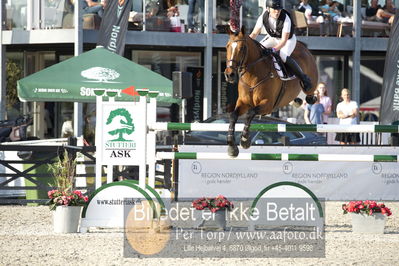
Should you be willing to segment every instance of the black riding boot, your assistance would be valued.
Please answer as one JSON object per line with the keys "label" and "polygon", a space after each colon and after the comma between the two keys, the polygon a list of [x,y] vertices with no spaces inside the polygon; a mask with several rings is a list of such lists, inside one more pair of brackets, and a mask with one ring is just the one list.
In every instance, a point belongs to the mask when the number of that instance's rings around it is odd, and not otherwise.
{"label": "black riding boot", "polygon": [[303,72],[301,68],[297,63],[292,57],[287,56],[286,63],[286,65],[290,68],[293,73],[297,77],[301,80],[303,89],[305,93],[309,91],[310,90],[312,86],[310,78],[305,74]]}

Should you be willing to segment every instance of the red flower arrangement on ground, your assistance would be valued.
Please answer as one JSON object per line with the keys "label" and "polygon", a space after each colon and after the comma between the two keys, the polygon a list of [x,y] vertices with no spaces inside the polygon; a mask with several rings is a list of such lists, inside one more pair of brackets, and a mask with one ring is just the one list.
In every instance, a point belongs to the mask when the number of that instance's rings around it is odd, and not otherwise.
{"label": "red flower arrangement on ground", "polygon": [[208,208],[209,209],[214,213],[218,211],[219,210],[226,210],[224,209],[230,210],[234,207],[233,203],[228,200],[228,199],[221,195],[218,196],[214,198],[207,198],[203,197],[195,200],[192,203],[192,207],[193,207],[197,210],[203,210]]}
{"label": "red flower arrangement on ground", "polygon": [[371,215],[375,213],[380,213],[384,214],[388,216],[392,215],[392,214],[391,210],[387,207],[386,207],[384,203],[377,203],[374,201],[365,200],[367,201],[352,201],[347,204],[343,204],[342,207],[344,214],[346,214],[350,212],[364,214]]}
{"label": "red flower arrangement on ground", "polygon": [[88,197],[83,195],[79,190],[75,190],[70,192],[68,191],[51,190],[52,191],[48,191],[48,196],[50,200],[49,199],[48,205],[50,206],[50,210],[55,210],[57,206],[85,206],[88,201]]}

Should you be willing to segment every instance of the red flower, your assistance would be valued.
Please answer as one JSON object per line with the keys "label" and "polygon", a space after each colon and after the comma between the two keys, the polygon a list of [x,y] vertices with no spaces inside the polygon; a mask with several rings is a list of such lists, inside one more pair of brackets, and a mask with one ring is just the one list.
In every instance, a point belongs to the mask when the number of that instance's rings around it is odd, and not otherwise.
{"label": "red flower", "polygon": [[385,204],[381,203],[378,204],[374,201],[367,200],[365,201],[352,201],[347,204],[342,204],[342,209],[345,215],[347,212],[362,213],[369,215],[373,215],[374,213],[378,213],[387,214],[385,215],[389,216],[392,214],[389,208],[386,207]]}
{"label": "red flower", "polygon": [[214,212],[225,209],[231,209],[234,207],[232,203],[223,196],[221,195],[216,196],[218,197],[212,198],[205,198],[205,197],[197,199],[192,202],[192,207],[193,207],[198,210],[202,210],[207,208]]}
{"label": "red flower", "polygon": [[67,191],[52,190],[48,192],[48,196],[50,200],[48,202],[49,207],[50,205],[50,210],[54,210],[58,206],[84,206],[86,205],[88,201],[88,197],[83,195],[81,191],[77,190],[73,191],[65,190]]}

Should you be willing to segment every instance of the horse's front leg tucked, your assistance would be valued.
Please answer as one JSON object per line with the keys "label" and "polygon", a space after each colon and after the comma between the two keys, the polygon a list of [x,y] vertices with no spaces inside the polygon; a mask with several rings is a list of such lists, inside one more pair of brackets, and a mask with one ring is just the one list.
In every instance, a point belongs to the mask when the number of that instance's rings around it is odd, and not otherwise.
{"label": "horse's front leg tucked", "polygon": [[237,157],[239,153],[238,147],[237,146],[235,142],[235,126],[238,119],[238,109],[235,109],[230,115],[229,128],[227,136],[228,151],[228,155],[232,157]]}
{"label": "horse's front leg tucked", "polygon": [[250,133],[249,128],[253,119],[255,116],[255,115],[259,114],[259,106],[255,106],[257,107],[252,108],[248,111],[247,116],[246,123],[245,123],[243,131],[241,135],[240,144],[242,148],[247,149],[251,146],[251,144]]}

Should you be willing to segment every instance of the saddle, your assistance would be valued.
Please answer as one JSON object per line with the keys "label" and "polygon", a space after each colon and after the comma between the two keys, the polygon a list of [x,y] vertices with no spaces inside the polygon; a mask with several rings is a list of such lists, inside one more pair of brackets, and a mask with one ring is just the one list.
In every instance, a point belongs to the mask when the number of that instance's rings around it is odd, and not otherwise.
{"label": "saddle", "polygon": [[262,52],[263,56],[270,55],[271,53],[272,57],[273,65],[277,73],[281,80],[286,81],[292,80],[296,78],[296,77],[291,71],[284,63],[281,58],[278,51],[277,53],[270,52],[270,49],[262,46],[264,52],[263,54]]}
{"label": "saddle", "polygon": [[275,69],[281,80],[286,81],[292,80],[296,78],[296,76],[291,72],[290,68],[287,67],[282,60],[279,54],[280,53],[273,53],[272,56],[273,64]]}

